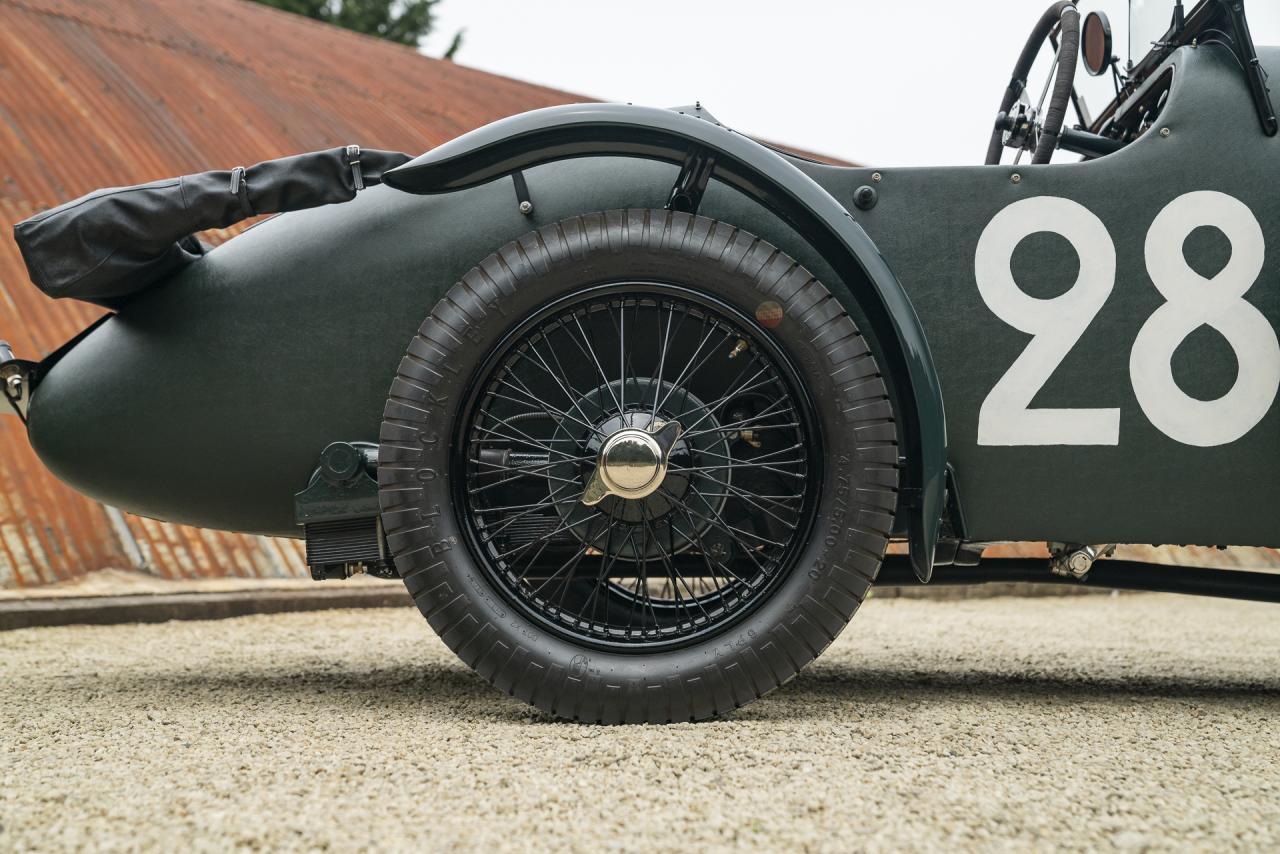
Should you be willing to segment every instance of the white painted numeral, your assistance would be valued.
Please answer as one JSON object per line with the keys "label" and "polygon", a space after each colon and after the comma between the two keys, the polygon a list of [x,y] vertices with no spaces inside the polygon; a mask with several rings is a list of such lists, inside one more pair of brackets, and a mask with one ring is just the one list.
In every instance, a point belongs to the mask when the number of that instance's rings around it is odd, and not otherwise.
{"label": "white painted numeral", "polygon": [[[1241,297],[1255,284],[1264,264],[1264,237],[1259,223],[1246,205],[1228,194],[1200,190],[1177,197],[1158,214],[1148,232],[1145,244],[1145,259],[1150,278],[1167,302],[1158,308],[1140,329],[1131,352],[1130,369],[1132,384],[1140,406],[1153,425],[1176,441],[1205,448],[1236,441],[1260,422],[1270,408],[1280,387],[1280,343],[1268,319]],[[1232,389],[1214,401],[1202,401],[1185,394],[1172,377],[1171,359],[1179,344],[1200,325],[1208,325],[1221,334],[1234,350],[1239,371]],[[1212,225],[1220,229],[1232,244],[1229,263],[1211,279],[1203,277],[1188,265],[1181,249],[1186,238],[1196,227]]]}
{"label": "white painted numeral", "polygon": [[[975,271],[979,293],[992,312],[1010,326],[1035,336],[988,394],[979,411],[978,445],[1118,445],[1120,413],[1119,408],[1029,408],[1032,400],[1081,336],[1105,303],[1114,285],[1116,265],[1115,247],[1104,224],[1084,206],[1065,198],[1042,196],[1016,201],[999,212],[985,228],[977,244]],[[1071,243],[1079,258],[1079,275],[1071,289],[1052,299],[1034,298],[1019,288],[1010,269],[1014,250],[1023,239],[1038,232],[1058,233]]]}

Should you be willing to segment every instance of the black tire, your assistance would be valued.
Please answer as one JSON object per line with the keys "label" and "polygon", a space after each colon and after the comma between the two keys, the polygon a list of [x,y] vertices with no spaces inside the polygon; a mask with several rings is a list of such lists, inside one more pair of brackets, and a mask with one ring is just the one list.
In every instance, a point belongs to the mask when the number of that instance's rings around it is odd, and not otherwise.
{"label": "black tire", "polygon": [[[498,250],[463,277],[435,307],[410,344],[391,388],[380,433],[379,485],[383,526],[397,567],[418,607],[444,642],[483,677],[509,694],[557,716],[596,723],[696,721],[726,713],[784,684],[827,647],[852,617],[879,572],[896,508],[899,461],[893,410],[873,355],[839,301],[803,267],[769,244],[733,226],[686,214],[655,210],[628,210],[582,215],[536,230]],[[452,446],[475,375],[505,335],[549,303],[596,285],[618,282],[664,282],[702,293],[752,317],[764,302],[782,306],[782,318],[766,333],[787,357],[810,397],[822,443],[822,474],[807,536],[800,540],[790,569],[750,611],[713,634],[660,650],[607,649],[575,641],[530,617],[495,581],[471,545],[452,481],[460,476]]]}

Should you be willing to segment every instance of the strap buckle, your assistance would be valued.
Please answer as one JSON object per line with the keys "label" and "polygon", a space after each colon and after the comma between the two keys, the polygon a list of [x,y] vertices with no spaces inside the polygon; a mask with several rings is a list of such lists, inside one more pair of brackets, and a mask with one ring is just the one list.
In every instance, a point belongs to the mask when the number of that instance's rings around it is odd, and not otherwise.
{"label": "strap buckle", "polygon": [[233,196],[237,197],[243,213],[247,217],[256,215],[248,196],[249,191],[246,178],[246,169],[242,166],[237,166],[231,170],[230,181],[230,191]]}
{"label": "strap buckle", "polygon": [[354,185],[355,190],[360,191],[365,189],[360,157],[361,151],[359,145],[348,145],[346,148],[346,156],[353,175]]}

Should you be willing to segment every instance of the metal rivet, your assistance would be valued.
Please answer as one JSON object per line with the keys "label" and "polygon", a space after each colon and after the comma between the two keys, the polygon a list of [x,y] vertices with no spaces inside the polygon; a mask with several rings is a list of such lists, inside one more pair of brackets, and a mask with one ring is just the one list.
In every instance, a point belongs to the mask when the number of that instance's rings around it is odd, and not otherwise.
{"label": "metal rivet", "polygon": [[877,172],[873,172],[871,176],[871,180],[876,183],[881,182],[882,178],[881,173]]}
{"label": "metal rivet", "polygon": [[1170,136],[1171,132],[1170,128],[1166,127],[1162,127],[1159,132],[1161,137],[1166,137],[1166,138]]}
{"label": "metal rivet", "polygon": [[521,214],[528,215],[533,211],[533,206],[531,202],[526,200],[519,203],[519,210]]}
{"label": "metal rivet", "polygon": [[1011,182],[1014,184],[1019,184],[1022,179],[1020,173],[1013,173],[1010,177]]}

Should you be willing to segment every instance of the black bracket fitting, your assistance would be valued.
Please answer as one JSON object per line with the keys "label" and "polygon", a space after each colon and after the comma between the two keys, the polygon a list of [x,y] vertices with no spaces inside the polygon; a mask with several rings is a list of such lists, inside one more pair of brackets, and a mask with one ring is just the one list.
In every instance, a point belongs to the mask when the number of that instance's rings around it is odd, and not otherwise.
{"label": "black bracket fitting", "polygon": [[516,171],[511,174],[519,211],[523,216],[528,216],[532,215],[534,208],[527,183],[522,171]]}
{"label": "black bracket fitting", "polygon": [[700,206],[703,195],[715,169],[715,155],[700,147],[694,147],[688,152],[676,181],[672,188],[666,207],[668,210],[696,214]]}
{"label": "black bracket fitting", "polygon": [[36,363],[15,358],[10,345],[5,341],[0,341],[0,392],[18,417],[26,424]]}
{"label": "black bracket fitting", "polygon": [[306,559],[314,579],[345,578],[355,572],[365,572],[383,578],[397,577],[387,549],[381,525],[376,474],[377,462],[377,445],[364,442],[335,442],[325,448],[306,488],[295,495],[295,520],[303,528],[306,545]]}

